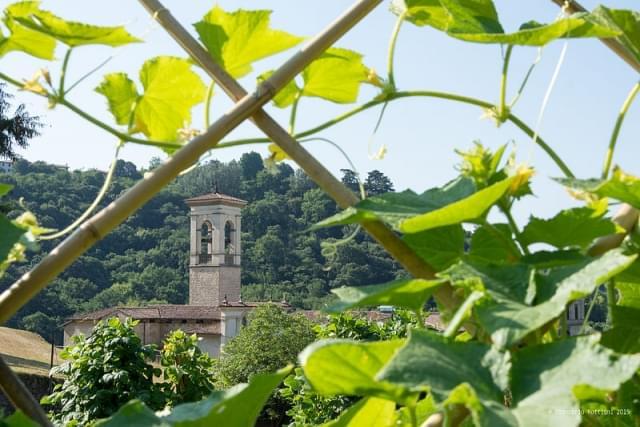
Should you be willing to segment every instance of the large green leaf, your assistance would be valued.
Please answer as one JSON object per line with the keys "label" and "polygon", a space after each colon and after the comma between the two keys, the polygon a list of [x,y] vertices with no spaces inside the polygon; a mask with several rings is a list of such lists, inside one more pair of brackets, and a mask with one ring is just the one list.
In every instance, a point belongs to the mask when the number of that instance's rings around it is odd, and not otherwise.
{"label": "large green leaf", "polygon": [[282,31],[270,29],[269,24],[271,11],[263,10],[226,12],[216,5],[212,10],[205,15],[202,20],[194,24],[201,40],[215,60],[228,72],[235,77],[241,77],[249,73],[252,69],[251,64],[255,61],[288,49],[298,44],[303,39]]}
{"label": "large green leaf", "polygon": [[529,266],[522,264],[500,266],[467,260],[456,264],[437,275],[451,282],[454,286],[466,288],[470,290],[479,290],[486,291],[495,301],[515,301],[523,303],[532,301],[535,296],[535,283],[532,283],[531,270]]}
{"label": "large green leaf", "polygon": [[29,417],[19,410],[5,418],[0,419],[0,425],[3,427],[39,427],[39,424],[29,418]]}
{"label": "large green leaf", "polygon": [[524,229],[521,236],[525,244],[546,243],[561,248],[575,246],[585,248],[598,237],[625,231],[608,219],[603,218],[604,212],[598,212],[589,208],[583,207],[564,210],[548,220],[532,217]]}
{"label": "large green leaf", "polygon": [[613,328],[608,330],[604,333],[601,341],[603,345],[621,353],[640,353],[640,282],[622,282],[616,281],[616,288],[620,297],[613,309]]}
{"label": "large green leaf", "polygon": [[635,57],[636,61],[640,62],[640,14],[636,11],[617,9],[611,9],[601,5],[594,9],[591,15],[592,20],[606,26],[619,30],[622,34],[617,37],[618,41]]}
{"label": "large green leaf", "polygon": [[120,125],[128,125],[134,111],[134,107],[138,97],[139,96],[134,82],[124,73],[112,73],[104,76],[102,83],[94,90],[107,98],[110,111],[116,119],[116,123]]}
{"label": "large green leaf", "polygon": [[513,238],[510,227],[506,224],[485,224],[474,231],[470,243],[469,257],[470,259],[487,263],[508,264],[516,262],[520,259],[520,251]]}
{"label": "large green leaf", "polygon": [[617,390],[620,385],[633,376],[640,366],[640,354],[632,355],[619,355],[597,343],[600,336],[593,335],[525,348],[514,355],[511,373],[511,388],[514,405],[513,413],[518,419],[521,425],[534,427],[551,426],[576,426],[580,423],[579,406],[574,394],[578,386],[587,386],[604,390]]}
{"label": "large green leaf", "polygon": [[8,184],[0,183],[0,197],[1,197],[7,194],[13,187],[13,186]]}
{"label": "large green leaf", "polygon": [[[514,425],[512,417],[496,402],[502,402],[503,394],[501,389],[507,385],[510,362],[509,353],[501,353],[484,344],[476,342],[457,342],[432,332],[421,330],[412,330],[406,345],[400,349],[377,377],[381,380],[418,391],[429,390],[440,403],[450,397],[460,403],[468,403],[476,409],[484,425]],[[477,399],[481,406],[473,405],[472,399]],[[463,399],[460,394],[464,391],[469,399]],[[465,390],[458,389],[460,385],[465,385]],[[497,424],[485,424],[491,420]]]}
{"label": "large green leaf", "polygon": [[426,212],[432,211],[470,196],[475,193],[475,185],[470,178],[461,177],[440,187],[432,188],[419,195],[410,190],[397,193],[386,193],[381,195],[370,197],[360,202],[354,207],[348,209],[318,223],[315,227],[320,227],[350,224],[369,219],[378,219],[396,227],[404,219]]}
{"label": "large green leaf", "polygon": [[56,43],[55,39],[43,33],[29,29],[16,21],[16,18],[26,16],[38,10],[39,3],[34,1],[28,1],[11,4],[5,10],[4,22],[10,33],[8,37],[0,36],[0,56],[12,51],[20,51],[38,58],[49,60],[53,60]]}
{"label": "large green leaf", "polygon": [[484,399],[501,401],[502,393],[495,381],[487,361],[493,362],[490,346],[477,342],[456,342],[434,332],[418,329],[412,329],[406,344],[397,353],[378,375],[379,380],[387,382],[418,391],[429,390],[439,400],[443,400],[454,388],[463,383],[469,383],[480,397]]}
{"label": "large green leaf", "polygon": [[391,305],[410,309],[415,311],[421,309],[436,288],[442,285],[445,281],[439,280],[409,279],[404,279],[378,285],[374,285],[353,287],[341,287],[332,290],[332,293],[336,294],[340,300],[329,308],[330,311],[340,312],[346,310],[361,307],[384,305]]}
{"label": "large green leaf", "polygon": [[13,247],[26,232],[27,231],[15,225],[9,220],[4,215],[0,214],[0,264],[7,259],[9,253]]}
{"label": "large green leaf", "polygon": [[601,197],[607,197],[619,200],[627,203],[637,208],[640,208],[640,178],[624,173],[620,168],[615,168],[611,178],[606,180],[598,179],[583,179],[561,178],[556,179],[556,181],[577,192],[582,192],[591,193]]}
{"label": "large green leaf", "polygon": [[139,95],[133,81],[122,73],[108,74],[96,91],[104,95],[107,99],[110,110],[119,124],[128,124],[131,111],[134,108],[135,127],[151,139],[163,141],[174,141],[178,139],[178,130],[188,126],[191,120],[191,109],[205,99],[205,87],[199,76],[191,70],[192,63],[184,59],[166,56],[161,56],[146,61],[140,72],[140,80],[144,89],[143,95]]}
{"label": "large green leaf", "polygon": [[156,415],[142,403],[138,401],[129,402],[111,417],[95,424],[102,427],[131,426],[176,427],[206,427],[216,425],[222,425],[232,427],[253,427],[262,408],[273,391],[291,371],[291,366],[272,374],[257,374],[253,376],[248,384],[240,384],[225,391],[216,391],[207,398],[198,402],[181,404],[175,407],[169,415]]}
{"label": "large green leaf", "polygon": [[509,189],[515,178],[511,177],[498,182],[479,191],[461,200],[457,201],[435,210],[403,220],[398,225],[399,230],[405,233],[412,233],[473,220],[477,219],[486,213],[490,207],[498,201]]}
{"label": "large green leaf", "polygon": [[350,50],[338,48],[330,48],[317,59],[304,69],[302,75],[304,82],[302,94],[306,96],[318,97],[338,103],[351,103],[356,101],[361,83],[366,80],[368,69],[362,62],[362,55]]}
{"label": "large green leaf", "polygon": [[[507,347],[512,345],[530,333],[546,324],[564,313],[566,305],[574,300],[588,296],[598,286],[628,267],[636,257],[624,255],[621,250],[613,250],[579,268],[573,270],[569,269],[558,275],[554,286],[556,290],[552,297],[536,305],[531,306],[516,300],[484,301],[477,308],[476,313],[481,326],[490,333],[494,344],[500,348]],[[553,270],[548,273],[553,277]]]}
{"label": "large green leaf", "polygon": [[464,254],[465,235],[462,226],[459,224],[437,228],[417,233],[404,235],[403,239],[414,252],[432,266],[438,271],[443,270],[459,260]]}
{"label": "large green leaf", "polygon": [[371,396],[403,403],[415,398],[415,394],[388,382],[375,380],[376,375],[404,343],[404,340],[399,340],[372,342],[360,342],[349,340],[321,340],[310,345],[301,353],[299,357],[305,376],[316,392],[322,395],[338,395]]}
{"label": "large green leaf", "polygon": [[25,27],[52,37],[72,47],[84,45],[93,45],[98,44],[112,46],[119,46],[135,42],[142,41],[128,33],[124,26],[98,26],[77,22],[67,21],[45,10],[38,9],[33,10],[31,14],[23,14],[14,18]]}
{"label": "large green leaf", "polygon": [[396,403],[392,401],[373,397],[370,397],[362,399],[340,415],[337,419],[324,424],[323,427],[387,427],[395,424],[395,409]]}
{"label": "large green leaf", "polygon": [[[293,104],[297,97],[301,95],[301,91],[298,87],[294,79],[288,82],[282,89],[280,89],[272,99],[273,103],[280,108],[286,108]],[[274,71],[269,71],[262,74],[258,77],[258,82],[261,83],[263,82],[273,75]]]}
{"label": "large green leaf", "polygon": [[611,37],[619,35],[622,31],[605,21],[598,21],[592,18],[590,14],[586,13],[575,14],[546,25],[531,21],[522,25],[519,31],[511,33],[505,33],[499,19],[492,0],[395,0],[391,9],[397,14],[404,14],[406,19],[418,26],[428,25],[446,33],[453,37],[467,41],[482,43],[494,43],[518,45],[542,46],[558,38],[567,37]]}

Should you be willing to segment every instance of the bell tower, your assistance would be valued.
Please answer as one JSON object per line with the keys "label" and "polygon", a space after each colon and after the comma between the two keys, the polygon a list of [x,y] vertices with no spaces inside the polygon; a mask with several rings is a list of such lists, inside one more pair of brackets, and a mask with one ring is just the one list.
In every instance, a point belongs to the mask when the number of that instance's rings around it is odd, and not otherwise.
{"label": "bell tower", "polygon": [[240,300],[241,280],[241,272],[240,268],[241,260],[241,210],[248,202],[234,197],[219,193],[216,188],[215,192],[187,199],[186,203],[190,208],[190,251],[189,274],[189,305],[210,306],[218,307],[224,305],[225,301],[236,302]]}

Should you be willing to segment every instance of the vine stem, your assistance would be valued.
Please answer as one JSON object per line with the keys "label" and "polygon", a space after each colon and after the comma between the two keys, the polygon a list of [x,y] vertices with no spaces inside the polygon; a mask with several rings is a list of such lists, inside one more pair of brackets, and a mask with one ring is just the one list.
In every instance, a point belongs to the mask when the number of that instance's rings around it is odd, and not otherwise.
{"label": "vine stem", "polygon": [[[39,96],[53,100],[56,103],[64,106],[86,120],[116,137],[121,140],[138,144],[157,147],[165,149],[176,150],[183,146],[176,142],[170,142],[149,140],[133,137],[114,128],[84,111],[73,103],[64,98],[60,98],[48,93],[45,94],[41,93],[30,92]],[[20,89],[24,88],[24,84],[0,71],[0,79],[5,81]]]}
{"label": "vine stem", "polygon": [[396,87],[394,72],[394,66],[395,50],[397,43],[398,36],[402,25],[404,21],[407,14],[407,10],[398,16],[396,23],[392,32],[388,48],[387,62],[387,66],[388,82],[391,88],[395,91]]}
{"label": "vine stem", "polygon": [[[331,127],[354,116],[380,104],[403,98],[419,97],[436,98],[459,102],[480,107],[484,109],[494,109],[496,106],[490,102],[466,96],[445,92],[422,90],[413,90],[411,91],[401,91],[395,92],[384,97],[374,99],[315,127],[295,134],[294,138],[303,138],[314,134]],[[570,178],[574,178],[575,176],[570,169],[559,156],[543,139],[538,136],[534,141],[556,164],[566,177]],[[270,138],[252,138],[225,142],[219,144],[217,148],[220,148],[250,144],[271,142]],[[535,132],[513,113],[509,113],[507,120],[511,122],[527,135],[533,139]]]}
{"label": "vine stem", "polygon": [[210,116],[211,102],[214,92],[215,81],[211,81],[211,83],[209,84],[206,96],[205,103],[205,109],[204,113],[205,119],[205,129],[209,127],[211,123],[210,120]]}
{"label": "vine stem", "polygon": [[592,295],[592,299],[590,303],[584,319],[579,332],[579,335],[582,335],[584,333],[593,308],[598,295],[598,288],[597,286]]}
{"label": "vine stem", "polygon": [[505,54],[503,62],[502,75],[501,73],[500,96],[499,104],[497,112],[498,118],[500,123],[504,122],[508,116],[508,108],[506,102],[507,83],[508,77],[508,70],[511,56],[513,49],[513,45],[508,45]]}
{"label": "vine stem", "polygon": [[294,102],[293,102],[290,115],[288,131],[289,134],[293,135],[295,131],[295,127],[297,115],[298,107],[301,98],[301,94],[299,91],[295,96]]}
{"label": "vine stem", "polygon": [[65,93],[65,80],[68,66],[70,58],[73,48],[69,48],[66,53],[64,57],[62,66],[61,71],[58,92],[58,96],[63,97]]}
{"label": "vine stem", "polygon": [[518,226],[509,209],[503,206],[499,205],[500,210],[502,211],[506,218],[513,234],[520,245],[522,250],[525,255],[530,255],[530,253],[527,246],[523,240],[521,233]]}
{"label": "vine stem", "polygon": [[614,152],[617,140],[624,120],[628,111],[640,89],[640,80],[632,88],[622,106],[616,121],[610,140],[602,172],[602,179],[607,179],[610,171]]}
{"label": "vine stem", "polygon": [[119,141],[117,145],[113,159],[100,191],[90,206],[86,209],[84,213],[71,224],[64,229],[58,232],[52,234],[39,236],[39,240],[53,240],[63,236],[74,230],[76,228],[95,210],[106,194],[112,182],[118,159],[120,150],[123,145],[123,141]]}

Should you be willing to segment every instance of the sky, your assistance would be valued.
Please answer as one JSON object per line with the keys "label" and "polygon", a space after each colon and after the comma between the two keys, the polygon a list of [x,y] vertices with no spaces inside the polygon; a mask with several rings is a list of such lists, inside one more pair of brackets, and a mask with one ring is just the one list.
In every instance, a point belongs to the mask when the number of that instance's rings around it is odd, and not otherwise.
{"label": "sky", "polygon": [[[537,169],[533,187],[536,196],[521,203],[514,212],[521,221],[530,215],[546,217],[575,202],[550,177],[562,176],[558,168],[526,135],[508,122],[497,128],[478,107],[432,98],[410,98],[390,103],[377,133],[372,137],[380,108],[373,108],[319,134],[342,146],[361,174],[376,168],[390,177],[398,190],[409,188],[419,192],[443,184],[457,175],[455,149],[469,149],[476,140],[494,148],[506,143],[516,150],[519,161],[530,163]],[[620,107],[639,75],[596,39],[556,41],[545,47],[523,95],[513,112],[531,127],[537,128],[541,137],[556,150],[579,178],[599,177],[609,138]],[[102,25],[125,25],[130,32],[146,42],[115,49],[95,45],[74,49],[66,81],[72,82],[111,56],[105,66],[78,85],[68,96],[71,101],[107,123],[113,123],[103,97],[93,91],[107,72],[125,71],[134,78],[145,60],[158,55],[186,56],[136,1],[43,0],[41,6],[67,19]],[[494,102],[498,99],[502,59],[501,46],[463,43],[431,28],[404,23],[399,36],[395,64],[396,84],[400,90],[435,90],[467,95]],[[62,107],[50,110],[41,97],[11,89],[17,102],[22,103],[45,124],[41,134],[20,154],[30,161],[42,160],[76,169],[107,169],[116,144],[115,138]],[[352,3],[344,0],[302,1],[284,0],[222,0],[217,3],[224,9],[272,9],[272,27],[303,36],[312,36],[323,29]],[[365,64],[385,75],[387,43],[395,22],[387,0],[335,44],[364,54]],[[495,0],[501,21],[507,31],[516,30],[521,23],[534,19],[540,22],[554,21],[560,9],[551,1]],[[637,175],[638,139],[640,132],[640,102],[631,108],[619,138],[614,163]],[[13,52],[0,59],[0,71],[18,79],[27,79],[43,66],[48,68],[56,82],[65,48],[60,44],[53,64]],[[299,106],[297,130],[311,128],[355,107],[304,97]],[[216,2],[165,0],[164,4],[194,35],[193,26]],[[515,47],[511,61],[507,99],[511,98],[538,52],[536,48]],[[331,145],[315,141],[306,147],[334,173],[349,166],[346,159]],[[159,149],[127,144],[120,157],[144,168],[152,157],[166,157]],[[254,87],[256,75],[279,66],[294,53],[296,48],[254,64],[254,72],[240,81],[249,90]],[[266,144],[212,151],[210,159],[225,161],[239,158],[243,152],[254,150],[267,157]],[[212,103],[212,117],[220,116],[233,106],[220,89]],[[540,122],[540,108],[566,42],[566,53]],[[248,122],[229,135],[228,139],[264,136]],[[637,0],[607,0],[607,7],[639,9]],[[285,127],[288,120],[288,113],[268,104],[265,108]],[[365,102],[377,95],[374,88],[363,84],[358,102]],[[195,107],[192,127],[203,129],[203,108]],[[384,144],[389,149],[383,160],[373,160],[371,154]],[[592,0],[581,0],[589,10],[598,4]]]}

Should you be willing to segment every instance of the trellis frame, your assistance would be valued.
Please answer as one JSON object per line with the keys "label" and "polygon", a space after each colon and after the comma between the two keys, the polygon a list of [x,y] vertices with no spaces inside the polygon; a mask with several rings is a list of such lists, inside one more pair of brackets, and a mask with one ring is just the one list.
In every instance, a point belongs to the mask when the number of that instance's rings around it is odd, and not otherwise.
{"label": "trellis frame", "polygon": [[[383,0],[359,0],[350,8],[286,62],[268,79],[262,83],[250,94],[209,56],[206,51],[158,0],[138,0],[145,8],[175,40],[236,103],[232,109],[212,124],[205,133],[195,138],[179,150],[162,165],[116,200],[88,220],[54,249],[37,265],[0,295],[0,324],[4,324],[23,306],[69,265],[139,208],[184,170],[197,162],[201,155],[213,148],[230,132],[249,118],[276,144],[307,173],[310,178],[342,208],[352,206],[359,201],[356,195],[334,176],[262,108],[282,88],[307,66],[374,9]],[[435,270],[417,255],[390,229],[380,221],[366,221],[361,226],[414,277],[434,279]],[[51,426],[44,411],[15,374],[0,357],[0,387],[16,407],[44,426]],[[624,204],[613,219],[629,232],[638,221],[638,210]],[[601,39],[603,43],[639,72],[640,65],[616,39]],[[623,237],[618,234],[601,238],[592,249],[593,254],[600,253],[619,245]],[[459,301],[447,285],[438,289],[434,297],[445,307],[455,307]],[[551,0],[573,13],[586,10],[575,0]],[[427,420],[428,425],[440,425],[444,420],[438,415]],[[456,418],[461,420],[465,412],[463,408]]]}

